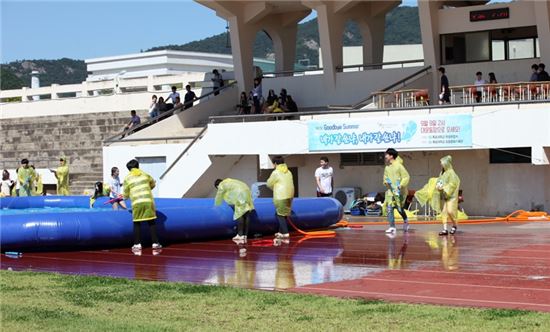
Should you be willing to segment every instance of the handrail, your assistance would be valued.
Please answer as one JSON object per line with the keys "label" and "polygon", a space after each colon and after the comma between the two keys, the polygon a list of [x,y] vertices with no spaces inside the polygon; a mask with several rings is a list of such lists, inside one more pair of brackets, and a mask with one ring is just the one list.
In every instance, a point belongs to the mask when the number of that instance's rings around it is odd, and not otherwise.
{"label": "handrail", "polygon": [[[428,66],[422,68],[421,70],[417,71],[410,75],[378,91],[386,91],[391,89],[422,73],[427,71],[431,69],[432,65],[428,65]],[[366,102],[374,97],[374,94],[370,94],[368,97],[352,105],[328,105],[326,106],[330,109],[357,109],[364,105],[365,105]]]}
{"label": "handrail", "polygon": [[173,108],[168,111],[163,113],[156,117],[144,122],[137,126],[121,132],[111,136],[104,140],[104,144],[115,142],[122,140],[122,138],[117,138],[122,135],[127,136],[135,132],[145,128],[151,125],[167,118],[175,114],[185,111],[185,106],[190,105],[197,101],[199,101],[214,94],[222,91],[237,84],[237,81],[233,81],[233,82],[218,89],[212,91],[194,100],[183,103],[181,106]]}
{"label": "handrail", "polygon": [[195,137],[196,136],[165,136],[167,137],[163,137],[143,138],[129,138],[124,140],[124,142],[130,142],[149,141],[165,141],[172,140],[191,139]]}
{"label": "handrail", "polygon": [[417,63],[424,62],[424,59],[417,59],[413,60],[396,61],[390,62],[377,63],[365,64],[349,65],[341,66],[337,66],[336,69],[338,71],[342,71],[343,69],[356,68],[361,68],[365,69],[371,67],[379,67],[389,65],[402,64]]}
{"label": "handrail", "polygon": [[[550,103],[550,100],[515,100],[517,101],[494,102],[490,103],[460,104],[427,105],[423,105],[418,107],[409,107],[411,106],[394,108],[379,108],[366,110],[342,109],[330,109],[319,111],[297,112],[276,113],[277,119],[292,116],[296,117],[301,116],[329,115],[344,114],[357,114],[357,112],[371,113],[375,113],[404,112],[419,108],[430,111],[433,109],[442,108],[457,108],[485,106],[500,105],[516,105],[527,104]],[[209,123],[215,124],[217,120],[231,120],[229,119],[241,120],[241,122],[246,122],[246,119],[263,118],[274,119],[274,113],[268,114],[233,115],[213,116],[209,116]],[[221,121],[217,123],[225,123]]]}
{"label": "handrail", "polygon": [[208,126],[205,126],[195,137],[183,151],[166,170],[160,177],[161,181],[165,176],[175,165],[183,156],[200,138],[208,128]]}
{"label": "handrail", "polygon": [[263,73],[264,78],[267,75],[274,75],[272,76],[299,73],[303,73],[313,71],[323,71],[323,70],[322,66],[321,68],[296,70],[287,70],[281,71],[267,72]]}

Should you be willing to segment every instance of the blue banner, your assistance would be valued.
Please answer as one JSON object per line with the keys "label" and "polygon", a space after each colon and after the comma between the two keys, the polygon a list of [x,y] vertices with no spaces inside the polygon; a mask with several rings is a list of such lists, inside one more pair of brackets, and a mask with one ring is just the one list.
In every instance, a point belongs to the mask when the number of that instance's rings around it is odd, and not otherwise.
{"label": "blue banner", "polygon": [[366,150],[371,149],[376,150],[385,149],[389,147],[413,149],[472,147],[472,118],[470,114],[461,114],[459,115],[432,115],[399,117],[395,116],[384,118],[367,118],[315,121],[308,121],[308,129],[309,151],[360,150]]}

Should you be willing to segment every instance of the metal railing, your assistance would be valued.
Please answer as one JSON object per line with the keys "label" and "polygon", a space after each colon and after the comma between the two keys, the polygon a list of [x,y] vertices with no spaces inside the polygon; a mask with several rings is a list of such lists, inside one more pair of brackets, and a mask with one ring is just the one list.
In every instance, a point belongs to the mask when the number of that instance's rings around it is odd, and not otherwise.
{"label": "metal railing", "polygon": [[418,63],[421,67],[424,63],[424,59],[416,59],[414,60],[410,60],[398,61],[378,63],[364,64],[351,65],[341,66],[337,66],[336,69],[338,72],[342,72],[346,69],[357,69],[357,71],[365,70],[370,69],[381,69],[385,66],[392,66],[399,65],[392,68],[404,68],[406,64],[413,64]]}
{"label": "metal railing", "polygon": [[269,72],[263,73],[262,77],[270,77],[289,76],[298,76],[295,74],[301,74],[306,75],[306,73],[311,72],[318,72],[322,73],[324,68],[320,67],[322,68],[316,68],[297,70],[291,70],[281,71]]}
{"label": "metal railing", "polygon": [[[415,78],[421,74],[426,73],[431,69],[431,65],[429,65],[396,82],[378,91],[388,91],[400,85],[405,86],[407,81],[413,78]],[[353,109],[357,110],[368,104],[370,100],[372,100],[377,93],[372,93],[366,98],[352,105],[327,105],[328,109],[342,109],[344,110],[349,109]]]}
{"label": "metal railing", "polygon": [[191,109],[191,107],[186,109],[184,106],[191,105],[195,102],[204,100],[209,98],[213,95],[219,93],[228,88],[235,86],[238,82],[234,81],[216,90],[210,92],[192,101],[185,102],[180,106],[172,109],[163,113],[156,117],[152,118],[148,121],[144,122],[137,126],[121,132],[111,136],[104,140],[104,145],[109,145],[109,143],[118,142],[122,140],[129,140],[123,138],[130,135],[133,133],[143,129],[168,118],[175,114],[178,114],[188,109]]}
{"label": "metal railing", "polygon": [[206,125],[194,138],[189,144],[178,156],[174,161],[166,170],[160,177],[160,180],[164,179],[165,176],[177,163],[191,148],[197,141],[201,138],[208,128]]}

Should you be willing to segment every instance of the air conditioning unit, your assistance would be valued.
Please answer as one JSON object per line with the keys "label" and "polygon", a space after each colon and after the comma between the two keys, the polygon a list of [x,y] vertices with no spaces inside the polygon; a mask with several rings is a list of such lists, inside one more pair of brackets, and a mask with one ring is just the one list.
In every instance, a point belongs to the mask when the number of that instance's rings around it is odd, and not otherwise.
{"label": "air conditioning unit", "polygon": [[355,187],[344,187],[340,188],[335,188],[334,193],[334,198],[336,199],[343,205],[345,213],[349,213],[353,201],[361,196],[361,188]]}

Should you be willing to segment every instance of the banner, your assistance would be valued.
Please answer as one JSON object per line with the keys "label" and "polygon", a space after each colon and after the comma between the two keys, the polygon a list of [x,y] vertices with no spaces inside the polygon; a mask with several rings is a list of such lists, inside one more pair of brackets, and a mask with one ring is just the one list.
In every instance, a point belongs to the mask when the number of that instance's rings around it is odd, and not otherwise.
{"label": "banner", "polygon": [[472,118],[470,114],[461,114],[459,115],[432,115],[400,117],[396,116],[384,118],[366,118],[313,121],[308,121],[308,129],[309,151],[360,150],[370,149],[383,150],[390,147],[412,149],[472,147]]}

